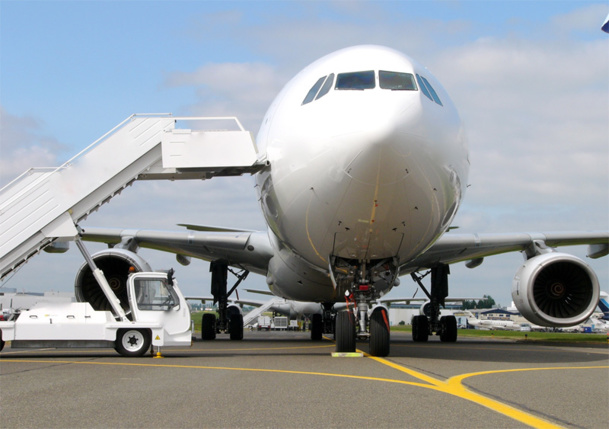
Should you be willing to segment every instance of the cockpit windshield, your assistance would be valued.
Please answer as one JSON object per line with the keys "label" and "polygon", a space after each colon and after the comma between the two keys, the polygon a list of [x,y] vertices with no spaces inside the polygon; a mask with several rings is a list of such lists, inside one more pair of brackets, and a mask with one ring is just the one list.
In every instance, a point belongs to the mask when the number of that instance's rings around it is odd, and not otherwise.
{"label": "cockpit windshield", "polygon": [[387,71],[382,71],[382,69],[379,73],[379,82],[380,88],[384,89],[395,90],[401,90],[416,91],[417,88],[413,74]]}
{"label": "cockpit windshield", "polygon": [[[377,72],[373,70],[351,72],[336,74],[336,81],[334,73],[319,78],[310,89],[303,100],[302,105],[308,104],[323,97],[329,93],[334,85],[334,90],[356,90],[361,91],[376,88],[377,80]],[[410,73],[380,70],[378,73],[378,85],[382,90],[401,91],[420,91],[430,100],[441,106],[443,105],[436,92],[428,80],[424,77],[417,74],[416,76]]]}
{"label": "cockpit windshield", "polygon": [[375,75],[373,70],[365,71],[345,73],[338,74],[335,89],[340,90],[360,90],[371,89],[375,88]]}

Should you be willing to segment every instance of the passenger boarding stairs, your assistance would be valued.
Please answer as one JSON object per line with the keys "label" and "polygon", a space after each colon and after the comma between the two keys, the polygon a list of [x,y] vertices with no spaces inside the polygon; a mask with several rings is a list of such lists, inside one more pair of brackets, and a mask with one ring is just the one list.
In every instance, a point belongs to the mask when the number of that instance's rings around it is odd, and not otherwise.
{"label": "passenger boarding stairs", "polygon": [[243,317],[243,327],[250,325],[259,319],[258,317],[275,305],[279,301],[283,303],[286,300],[280,299],[271,299],[261,306],[254,309],[248,313]]}
{"label": "passenger boarding stairs", "polygon": [[[0,279],[4,277],[53,242],[75,239],[78,233],[76,225],[136,180],[157,180],[206,179],[216,176],[238,175],[257,172],[262,166],[251,134],[243,129],[237,118],[183,118],[163,115],[133,115],[58,168],[32,168],[0,190]],[[206,129],[196,131],[176,128],[176,124],[207,124]],[[62,251],[61,246],[51,246],[48,250]]]}

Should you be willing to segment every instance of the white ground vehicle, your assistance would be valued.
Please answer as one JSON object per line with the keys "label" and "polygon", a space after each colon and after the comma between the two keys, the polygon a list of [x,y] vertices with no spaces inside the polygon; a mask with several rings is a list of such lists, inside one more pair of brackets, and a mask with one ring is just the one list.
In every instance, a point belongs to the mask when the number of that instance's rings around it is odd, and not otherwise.
{"label": "white ground vehicle", "polygon": [[271,324],[272,322],[271,317],[267,316],[259,316],[258,319],[258,324],[257,329],[260,330],[270,330],[271,328]]}
{"label": "white ground vehicle", "polygon": [[[114,311],[96,311],[89,302],[63,303],[55,304],[43,303],[11,316],[12,320],[0,322],[0,351],[6,341],[12,341],[12,347],[112,347],[123,356],[142,356],[153,346],[191,346],[192,337],[190,312],[186,301],[173,278],[171,269],[170,273],[158,272],[140,272],[129,275],[127,282],[128,309],[124,313],[119,305],[114,306]],[[110,290],[108,298],[118,304],[116,297]]]}
{"label": "white ground vehicle", "polygon": [[273,330],[287,330],[288,326],[288,318],[284,316],[278,316],[273,318]]}

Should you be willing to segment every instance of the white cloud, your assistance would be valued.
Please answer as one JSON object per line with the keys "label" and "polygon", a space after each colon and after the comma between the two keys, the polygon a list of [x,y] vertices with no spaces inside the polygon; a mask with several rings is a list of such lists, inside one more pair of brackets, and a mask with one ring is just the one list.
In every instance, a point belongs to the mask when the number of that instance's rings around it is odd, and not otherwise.
{"label": "white cloud", "polygon": [[31,167],[57,167],[57,154],[66,148],[54,138],[41,133],[45,126],[37,119],[32,117],[13,115],[0,106],[0,188]]}
{"label": "white cloud", "polygon": [[602,19],[607,15],[607,5],[601,3],[584,6],[569,13],[558,15],[552,18],[549,27],[555,34],[559,32],[567,33],[573,31],[579,31],[583,32],[598,31],[602,23]]}
{"label": "white cloud", "polygon": [[512,35],[502,38],[483,38],[441,52],[433,61],[433,69],[447,87],[465,120],[469,133],[472,165],[469,191],[457,222],[469,230],[478,231],[489,229],[506,231],[525,228],[537,230],[591,228],[606,229],[608,225],[609,144],[609,105],[606,101],[609,97],[609,58],[606,54],[606,40],[594,40],[538,38],[521,38]]}
{"label": "white cloud", "polygon": [[267,108],[276,94],[289,78],[281,75],[271,66],[263,63],[221,63],[204,65],[193,72],[176,72],[166,75],[166,85],[171,87],[180,86],[192,87],[196,93],[197,101],[194,105],[189,106],[188,110],[194,115],[213,116],[237,116],[244,125],[250,130],[255,131],[262,119]]}

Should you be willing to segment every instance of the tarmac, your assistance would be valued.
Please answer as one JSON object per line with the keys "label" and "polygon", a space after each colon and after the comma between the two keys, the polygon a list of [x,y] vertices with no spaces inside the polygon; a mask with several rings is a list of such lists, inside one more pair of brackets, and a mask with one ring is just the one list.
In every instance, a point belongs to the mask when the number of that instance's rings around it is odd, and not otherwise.
{"label": "tarmac", "polygon": [[0,427],[5,428],[183,428],[205,427],[222,428],[404,428],[490,428],[547,427],[599,428],[609,425],[609,345],[546,344],[489,339],[459,339],[457,343],[443,343],[433,336],[428,343],[413,343],[409,334],[392,332],[391,353],[386,359],[367,356],[368,344],[357,343],[364,357],[332,357],[334,345],[330,338],[313,343],[308,332],[245,332],[244,341],[231,341],[220,334],[215,341],[195,341],[190,348],[163,348],[161,357],[124,358],[111,349],[12,349],[8,344],[0,355]]}

